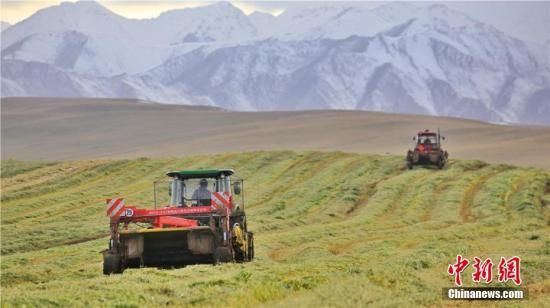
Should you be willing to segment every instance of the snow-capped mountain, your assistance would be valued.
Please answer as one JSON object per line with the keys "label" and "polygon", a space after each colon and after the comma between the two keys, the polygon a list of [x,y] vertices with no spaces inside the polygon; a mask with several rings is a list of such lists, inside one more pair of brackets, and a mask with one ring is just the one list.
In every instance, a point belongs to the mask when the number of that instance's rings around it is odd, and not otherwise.
{"label": "snow-capped mountain", "polygon": [[303,41],[284,41],[271,39],[240,46],[222,48],[212,51],[198,50],[179,56],[144,75],[173,89],[180,89],[192,95],[209,96],[215,103],[226,102],[223,106],[235,109],[257,110],[326,108],[355,109],[457,116],[495,121],[518,121],[517,115],[529,114],[528,106],[540,103],[531,103],[533,94],[548,88],[548,74],[541,71],[538,62],[531,58],[525,46],[520,42],[495,33],[494,39],[462,33],[451,39],[448,35],[441,34],[439,27],[447,28],[447,24],[412,20],[371,37],[353,36],[342,40],[323,39]]}
{"label": "snow-capped mountain", "polygon": [[246,15],[229,3],[220,3],[198,8],[169,11],[154,19],[133,20],[114,14],[95,2],[76,2],[47,8],[2,32],[2,96],[70,96],[133,97],[171,103],[206,104],[241,110],[352,109],[454,116],[493,121],[550,124],[550,76],[548,44],[534,45],[515,39],[488,25],[440,5],[420,7],[402,3],[390,3],[374,9],[327,3],[290,9],[276,17],[262,13]]}
{"label": "snow-capped mountain", "polygon": [[395,25],[385,20],[367,8],[325,3],[320,2],[318,6],[310,6],[302,8],[291,8],[284,12],[276,18],[276,22],[268,24],[267,27],[260,28],[263,37],[275,37],[285,40],[310,40],[323,38],[340,39],[348,37],[351,35],[370,36],[387,29]]}
{"label": "snow-capped mountain", "polygon": [[72,72],[104,77],[122,74],[133,74],[143,72],[160,64],[175,54],[183,53],[189,48],[195,48],[198,43],[210,43],[222,41],[239,42],[255,36],[255,28],[245,14],[229,3],[220,3],[200,8],[169,11],[155,19],[131,20],[115,14],[99,4],[91,1],[82,1],[74,3],[65,2],[57,6],[50,7],[39,11],[31,17],[21,22],[2,35],[2,59],[20,60],[28,62],[48,63]]}
{"label": "snow-capped mountain", "polygon": [[3,31],[11,26],[12,25],[7,22],[1,21],[0,22],[0,32]]}

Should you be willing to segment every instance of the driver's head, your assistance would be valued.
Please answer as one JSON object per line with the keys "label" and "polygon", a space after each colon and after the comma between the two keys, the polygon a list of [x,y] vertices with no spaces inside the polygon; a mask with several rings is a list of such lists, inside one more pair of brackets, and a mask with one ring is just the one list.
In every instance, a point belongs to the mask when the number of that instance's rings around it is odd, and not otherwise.
{"label": "driver's head", "polygon": [[200,186],[206,188],[208,185],[208,181],[205,179],[201,179],[200,182]]}

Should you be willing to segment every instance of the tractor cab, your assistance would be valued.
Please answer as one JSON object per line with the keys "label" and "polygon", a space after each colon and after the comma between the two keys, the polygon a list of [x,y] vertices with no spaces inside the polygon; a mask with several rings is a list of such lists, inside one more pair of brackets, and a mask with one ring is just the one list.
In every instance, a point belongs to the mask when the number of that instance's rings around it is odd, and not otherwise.
{"label": "tractor cab", "polygon": [[417,145],[418,144],[431,144],[433,145],[437,144],[437,138],[435,133],[422,133],[418,135]]}
{"label": "tractor cab", "polygon": [[208,206],[216,207],[229,205],[233,211],[237,211],[244,210],[244,202],[242,190],[243,181],[234,175],[234,170],[230,169],[215,169],[213,170],[197,170],[175,171],[168,172],[167,176],[171,178],[168,191],[170,198],[170,205],[174,207],[185,207]]}
{"label": "tractor cab", "polygon": [[425,131],[418,132],[418,134],[417,135],[413,137],[413,141],[416,141],[415,149],[421,152],[426,152],[436,150],[440,148],[440,139],[438,134],[434,132],[430,132],[429,130],[425,130]]}

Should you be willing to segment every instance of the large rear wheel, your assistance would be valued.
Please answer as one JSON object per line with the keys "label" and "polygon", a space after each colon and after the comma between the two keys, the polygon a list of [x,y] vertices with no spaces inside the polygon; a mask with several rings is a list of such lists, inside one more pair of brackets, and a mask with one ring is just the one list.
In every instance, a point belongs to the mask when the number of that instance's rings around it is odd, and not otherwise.
{"label": "large rear wheel", "polygon": [[108,252],[104,254],[103,267],[103,272],[105,275],[116,274],[121,274],[123,271],[121,259],[120,255]]}
{"label": "large rear wheel", "polygon": [[442,157],[440,157],[438,161],[438,164],[437,165],[439,169],[442,169],[444,167],[445,163],[445,159]]}
{"label": "large rear wheel", "polygon": [[245,252],[240,249],[240,247],[234,247],[235,257],[235,261],[240,263],[246,261],[246,259]]}
{"label": "large rear wheel", "polygon": [[213,255],[213,264],[219,264],[225,262],[231,262],[233,258],[230,249],[227,247],[217,247]]}
{"label": "large rear wheel", "polygon": [[252,261],[254,257],[254,241],[253,234],[252,232],[248,232],[247,236],[248,238],[248,261]]}

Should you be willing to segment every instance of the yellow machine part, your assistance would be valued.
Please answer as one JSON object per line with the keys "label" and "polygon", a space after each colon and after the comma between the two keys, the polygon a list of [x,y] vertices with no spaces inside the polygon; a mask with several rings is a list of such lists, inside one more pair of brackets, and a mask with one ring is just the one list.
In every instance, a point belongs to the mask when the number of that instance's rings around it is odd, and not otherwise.
{"label": "yellow machine part", "polygon": [[235,224],[233,228],[233,235],[237,244],[238,244],[242,252],[247,253],[247,249],[248,245],[246,235],[239,224]]}

